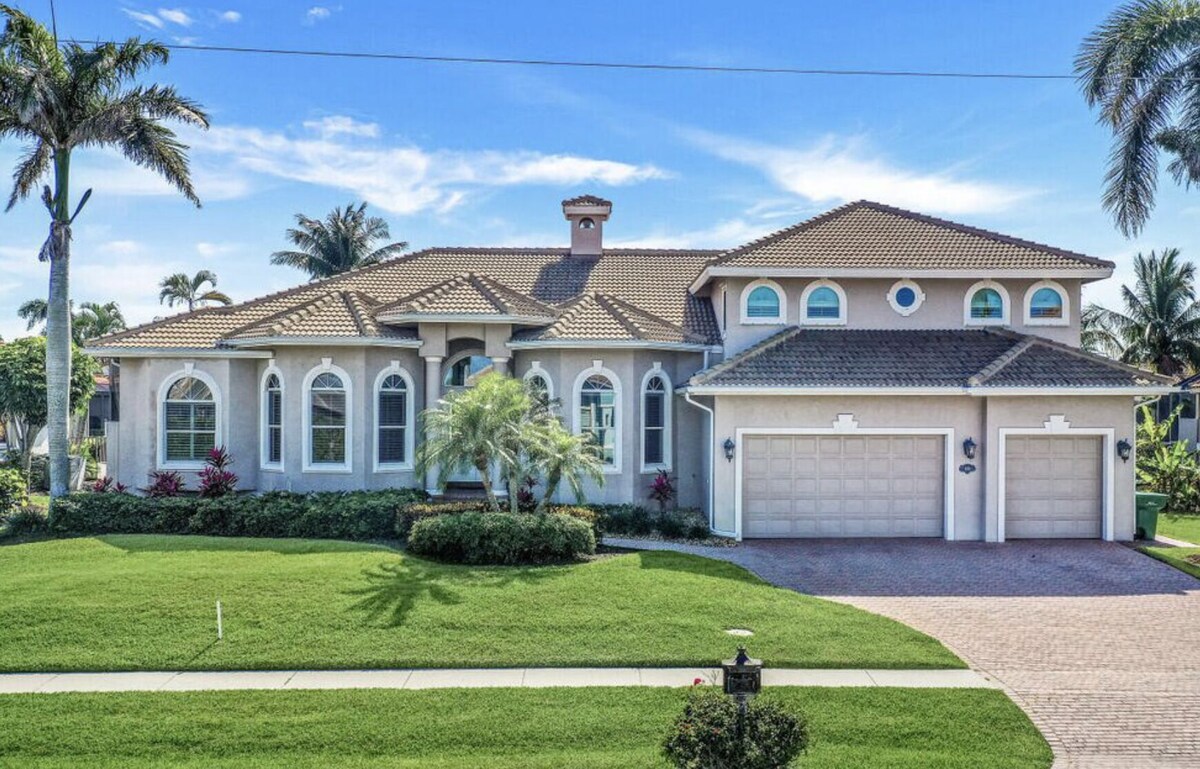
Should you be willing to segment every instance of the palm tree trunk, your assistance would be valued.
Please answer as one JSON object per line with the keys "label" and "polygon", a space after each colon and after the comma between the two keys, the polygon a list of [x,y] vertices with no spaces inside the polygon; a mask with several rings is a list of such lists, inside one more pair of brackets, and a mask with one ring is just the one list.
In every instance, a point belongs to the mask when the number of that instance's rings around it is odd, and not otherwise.
{"label": "palm tree trunk", "polygon": [[476,460],[475,466],[480,475],[481,480],[489,506],[491,511],[497,513],[501,511],[500,506],[493,487],[490,475],[490,463],[485,460]]}
{"label": "palm tree trunk", "polygon": [[552,472],[547,476],[545,493],[539,503],[535,512],[540,514],[545,512],[561,481],[561,474],[557,472]]}
{"label": "palm tree trunk", "polygon": [[50,269],[46,331],[47,339],[46,359],[50,492],[52,498],[61,497],[69,491],[69,390],[71,359],[71,318],[69,308],[69,268],[71,229],[69,207],[69,182],[70,156],[67,150],[59,150],[54,154],[55,192],[48,246]]}

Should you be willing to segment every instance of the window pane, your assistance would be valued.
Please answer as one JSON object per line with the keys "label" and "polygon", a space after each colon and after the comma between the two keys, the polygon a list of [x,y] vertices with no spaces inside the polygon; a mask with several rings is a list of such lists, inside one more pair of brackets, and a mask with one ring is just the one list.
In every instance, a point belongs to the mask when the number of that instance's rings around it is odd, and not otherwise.
{"label": "window pane", "polygon": [[664,431],[660,429],[647,429],[645,432],[645,451],[644,462],[647,464],[659,464],[663,462],[663,445]]}
{"label": "window pane", "polygon": [[166,459],[169,461],[187,461],[193,459],[192,448],[192,434],[185,432],[172,432],[168,431],[166,435]]}
{"label": "window pane", "polygon": [[407,392],[381,391],[379,398],[379,426],[405,426],[407,417]]}
{"label": "window pane", "polygon": [[192,406],[194,427],[198,430],[215,430],[216,426],[216,414],[215,405],[210,403],[197,403]]}
{"label": "window pane", "polygon": [[277,463],[281,462],[282,448],[282,431],[281,427],[272,427],[268,429],[268,462]]}
{"label": "window pane", "polygon": [[332,426],[341,427],[345,425],[345,411],[346,395],[341,392],[323,392],[315,391],[311,393],[312,405],[312,423],[313,427],[326,426]]}
{"label": "window pane", "polygon": [[190,429],[192,422],[192,405],[184,403],[167,403],[165,406],[165,423],[167,431],[174,430],[183,430]]}
{"label": "window pane", "polygon": [[206,459],[208,454],[216,445],[214,432],[197,432],[193,434],[193,460],[201,460]]}
{"label": "window pane", "polygon": [[752,291],[747,299],[747,316],[753,318],[777,318],[780,314],[780,300],[776,290],[766,286],[759,286]]}
{"label": "window pane", "polygon": [[326,372],[318,375],[311,385],[312,389],[327,389],[340,390],[344,388],[340,377],[334,374]]}
{"label": "window pane", "polygon": [[268,412],[267,417],[268,425],[282,425],[282,396],[279,391],[275,391],[268,394]]}
{"label": "window pane", "polygon": [[985,288],[976,292],[971,301],[971,317],[978,319],[1003,319],[1003,302],[1001,296],[995,289]]}
{"label": "window pane", "polygon": [[383,463],[401,463],[405,461],[405,447],[406,429],[402,428],[381,428],[379,432],[378,447],[378,462]]}
{"label": "window pane", "polygon": [[807,318],[840,318],[840,300],[836,292],[828,287],[820,287],[813,291],[808,298],[807,313]]}
{"label": "window pane", "polygon": [[1053,288],[1043,288],[1034,293],[1031,301],[1030,314],[1031,318],[1063,318],[1063,303],[1061,295]]}
{"label": "window pane", "polygon": [[646,426],[651,427],[660,427],[664,425],[664,408],[663,410],[664,398],[663,393],[659,392],[648,392],[645,396],[645,412],[644,416]]}
{"label": "window pane", "polygon": [[312,432],[312,463],[343,463],[345,458],[345,431],[340,428],[314,428]]}

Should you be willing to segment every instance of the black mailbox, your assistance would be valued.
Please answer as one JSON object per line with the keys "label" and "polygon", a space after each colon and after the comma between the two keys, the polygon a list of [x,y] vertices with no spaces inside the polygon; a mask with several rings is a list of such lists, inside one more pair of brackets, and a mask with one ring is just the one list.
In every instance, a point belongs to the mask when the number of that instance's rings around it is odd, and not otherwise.
{"label": "black mailbox", "polygon": [[752,697],[761,690],[762,660],[752,659],[748,656],[745,647],[739,647],[737,657],[722,662],[724,692],[728,695],[741,699]]}

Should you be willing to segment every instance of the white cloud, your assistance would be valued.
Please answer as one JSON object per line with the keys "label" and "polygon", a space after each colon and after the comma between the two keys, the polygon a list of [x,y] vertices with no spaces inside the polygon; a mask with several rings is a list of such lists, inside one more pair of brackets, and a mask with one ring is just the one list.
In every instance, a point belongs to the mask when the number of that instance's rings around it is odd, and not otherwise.
{"label": "white cloud", "polygon": [[137,11],[122,7],[121,11],[140,25],[150,27],[161,30],[164,26],[164,21],[154,14]]}
{"label": "white cloud", "polygon": [[231,242],[209,242],[201,241],[196,243],[195,248],[198,255],[207,259],[215,258],[227,255],[236,252],[242,248],[242,244]]}
{"label": "white cloud", "polygon": [[240,12],[232,10],[228,10],[218,14],[218,21],[226,23],[238,23],[242,19],[242,15]]}
{"label": "white cloud", "polygon": [[113,240],[100,243],[96,248],[100,253],[111,256],[132,256],[141,253],[144,249],[143,245],[137,241],[129,240]]}
{"label": "white cloud", "polygon": [[675,232],[665,229],[655,229],[645,235],[624,239],[614,240],[610,245],[615,247],[668,248],[728,248],[743,244],[767,234],[773,227],[738,218],[720,221],[711,227],[699,230],[683,232]]}
{"label": "white cloud", "polygon": [[304,20],[305,24],[312,25],[329,18],[334,10],[341,10],[322,6],[313,6],[308,9],[305,15]]}
{"label": "white cloud", "polygon": [[339,135],[347,135],[374,138],[379,136],[379,125],[375,123],[359,122],[348,116],[332,115],[317,120],[303,121],[303,127],[317,134],[323,138],[328,138]]}
{"label": "white cloud", "polygon": [[781,189],[817,204],[839,203],[864,198],[915,210],[956,214],[992,212],[1004,210],[1035,194],[1034,190],[961,178],[950,171],[921,172],[900,168],[871,150],[862,138],[827,136],[804,147],[784,147],[749,141],[688,129],[683,136],[695,145],[721,158],[757,169]]}
{"label": "white cloud", "polygon": [[184,46],[191,46],[196,44],[199,42],[199,38],[194,36],[183,36],[181,37],[177,36],[172,38],[176,44]]}
{"label": "white cloud", "polygon": [[159,17],[166,21],[183,26],[189,26],[193,23],[193,19],[182,9],[165,9],[159,8],[158,13]]}
{"label": "white cloud", "polygon": [[[529,185],[575,186],[586,183],[618,186],[668,177],[666,172],[654,166],[562,154],[549,155],[533,151],[491,151],[428,150],[412,144],[394,146],[363,140],[367,135],[359,122],[334,117],[307,126],[314,135],[299,137],[247,127],[225,126],[187,136],[197,157],[211,164],[219,160],[234,167],[222,169],[222,174],[236,179],[247,173],[347,190],[381,208],[401,215],[426,211],[445,212],[459,205],[471,191],[491,187]],[[351,131],[341,130],[329,135],[328,126],[357,127]]]}

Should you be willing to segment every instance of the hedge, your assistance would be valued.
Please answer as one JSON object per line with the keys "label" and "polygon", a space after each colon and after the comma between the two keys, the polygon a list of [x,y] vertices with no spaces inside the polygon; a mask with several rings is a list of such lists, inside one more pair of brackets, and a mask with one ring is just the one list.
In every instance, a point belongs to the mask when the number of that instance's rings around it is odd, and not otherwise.
{"label": "hedge", "polygon": [[590,526],[582,520],[561,514],[467,512],[428,517],[418,521],[413,525],[408,541],[409,552],[455,563],[504,565],[568,561],[595,552],[596,541]]}
{"label": "hedge", "polygon": [[395,538],[397,513],[412,502],[425,499],[424,491],[412,489],[312,493],[270,492],[259,495],[234,495],[213,499],[184,496],[163,498],[149,498],[120,493],[78,493],[53,501],[49,518],[50,531],[57,535],[124,533],[187,534],[218,536],[278,537],[374,540]]}
{"label": "hedge", "polygon": [[[403,539],[408,537],[413,526],[417,522],[427,518],[472,512],[479,513],[490,513],[485,500],[458,500],[460,501],[416,502],[405,506],[397,517],[396,534]],[[597,508],[579,505],[549,505],[547,512],[576,518],[583,521],[593,529],[594,540],[599,541],[603,533],[600,527],[601,515]]]}

